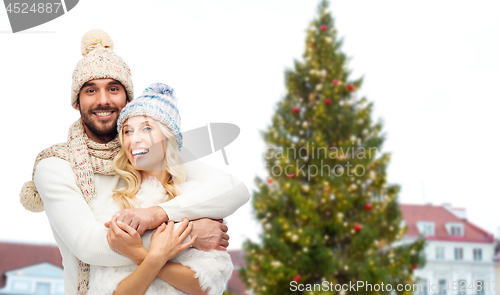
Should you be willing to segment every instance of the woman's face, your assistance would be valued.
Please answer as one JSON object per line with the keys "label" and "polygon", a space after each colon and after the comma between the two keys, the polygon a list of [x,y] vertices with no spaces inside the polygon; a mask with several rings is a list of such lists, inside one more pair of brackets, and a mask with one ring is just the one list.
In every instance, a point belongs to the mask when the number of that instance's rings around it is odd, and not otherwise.
{"label": "woman's face", "polygon": [[128,119],[124,124],[122,129],[123,147],[130,162],[136,170],[166,170],[165,157],[165,153],[166,141],[166,137],[161,131],[156,120],[149,117],[143,116],[136,116]]}

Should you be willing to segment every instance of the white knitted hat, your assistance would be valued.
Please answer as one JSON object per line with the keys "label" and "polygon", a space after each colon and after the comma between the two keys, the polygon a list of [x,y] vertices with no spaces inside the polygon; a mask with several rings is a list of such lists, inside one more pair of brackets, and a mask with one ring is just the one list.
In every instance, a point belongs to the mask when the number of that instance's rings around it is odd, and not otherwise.
{"label": "white knitted hat", "polygon": [[122,110],[118,119],[117,126],[118,133],[120,133],[124,123],[128,118],[136,116],[145,116],[150,117],[166,125],[175,135],[179,149],[182,147],[182,135],[180,131],[181,125],[181,120],[178,108],[178,101],[174,89],[163,83],[153,83],[138,97],[128,104]]}

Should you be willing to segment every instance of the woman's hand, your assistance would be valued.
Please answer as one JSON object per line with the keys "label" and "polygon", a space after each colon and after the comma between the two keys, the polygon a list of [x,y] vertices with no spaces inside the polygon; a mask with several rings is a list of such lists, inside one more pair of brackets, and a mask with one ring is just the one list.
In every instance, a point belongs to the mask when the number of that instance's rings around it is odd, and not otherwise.
{"label": "woman's hand", "polygon": [[196,236],[192,237],[190,241],[182,245],[183,240],[190,234],[193,224],[186,219],[183,220],[179,227],[174,232],[173,229],[174,222],[169,220],[168,225],[163,224],[159,226],[153,234],[151,240],[151,245],[149,255],[164,262],[165,263],[186,249],[192,246],[196,240]]}
{"label": "woman's hand", "polygon": [[137,231],[125,223],[117,221],[118,216],[114,216],[109,222],[109,230],[107,236],[108,243],[110,248],[132,260],[134,263],[139,265],[144,259],[148,252],[143,246],[141,236],[137,232]]}

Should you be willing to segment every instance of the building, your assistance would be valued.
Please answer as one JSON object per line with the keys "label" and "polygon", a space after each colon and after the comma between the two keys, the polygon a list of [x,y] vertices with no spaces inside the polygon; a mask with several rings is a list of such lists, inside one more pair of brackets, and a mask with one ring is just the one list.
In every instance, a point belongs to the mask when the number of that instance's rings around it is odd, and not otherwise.
{"label": "building", "polygon": [[0,242],[0,294],[21,294],[25,295],[32,294],[55,295],[64,294],[64,285],[62,263],[62,259],[58,247],[54,245],[42,245],[7,242]]}
{"label": "building", "polygon": [[473,224],[466,219],[466,209],[453,208],[448,203],[441,206],[425,205],[413,205],[401,204],[400,209],[403,215],[405,225],[409,227],[403,239],[410,241],[422,236],[427,240],[425,249],[426,263],[424,268],[415,270],[414,275],[422,285],[428,287],[416,293],[418,294],[496,295],[495,276],[494,247],[495,247],[493,235]]}
{"label": "building", "polygon": [[[495,254],[494,258],[495,264],[495,280],[496,282],[500,282],[500,240],[497,239],[495,243]],[[500,287],[496,289],[496,294],[499,295],[500,295]],[[496,234],[500,234],[500,231],[499,233]]]}
{"label": "building", "polygon": [[[64,281],[63,276],[62,259],[58,247],[54,245],[44,245],[4,242],[0,242],[0,295],[32,295],[60,295],[64,294]],[[239,277],[238,273],[240,268],[244,265],[244,251],[240,250],[228,250],[234,265],[233,273],[226,286],[226,290],[234,294],[246,295],[245,285]]]}
{"label": "building", "polygon": [[232,294],[245,295],[250,293],[246,289],[244,284],[242,280],[239,276],[239,271],[245,264],[244,255],[245,257],[245,252],[242,250],[227,250],[230,256],[234,267],[232,275],[227,283],[226,290]]}

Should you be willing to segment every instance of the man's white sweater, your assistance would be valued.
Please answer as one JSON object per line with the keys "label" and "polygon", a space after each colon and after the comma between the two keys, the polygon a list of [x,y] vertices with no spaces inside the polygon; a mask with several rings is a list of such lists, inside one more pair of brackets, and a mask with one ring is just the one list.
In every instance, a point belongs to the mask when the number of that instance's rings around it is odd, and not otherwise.
{"label": "man's white sweater", "polygon": [[[100,222],[96,220],[91,209],[84,199],[81,192],[76,183],[76,178],[69,162],[58,158],[53,157],[42,160],[37,166],[34,178],[35,185],[44,203],[44,207],[53,231],[56,242],[63,258],[65,294],[77,294],[79,260],[92,265],[113,267],[117,266],[132,265],[132,261],[110,249],[106,237],[108,229]],[[171,220],[180,221],[184,218],[193,219],[205,217],[219,219],[228,216],[249,200],[249,192],[245,185],[235,177],[198,161],[192,161],[185,164],[186,182],[197,181],[197,188],[159,205],[165,210]],[[95,174],[96,193],[116,188],[120,176],[108,176]],[[151,235],[151,230],[143,236],[143,244],[149,249]]]}

